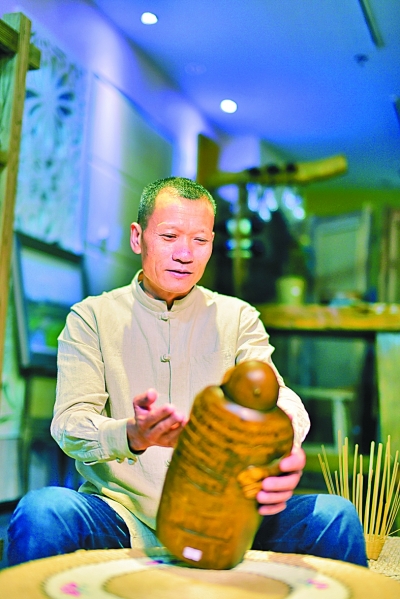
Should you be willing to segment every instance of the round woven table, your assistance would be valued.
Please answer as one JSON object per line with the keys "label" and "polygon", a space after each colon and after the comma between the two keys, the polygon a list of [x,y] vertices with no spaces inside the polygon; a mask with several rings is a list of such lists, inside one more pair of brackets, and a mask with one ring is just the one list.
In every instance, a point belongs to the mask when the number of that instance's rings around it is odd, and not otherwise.
{"label": "round woven table", "polygon": [[241,599],[375,599],[377,592],[386,599],[398,599],[400,595],[400,586],[398,582],[364,568],[342,562],[310,556],[251,551],[247,552],[242,563],[231,570],[203,570],[186,567],[167,555],[162,550],[146,555],[137,550],[122,549],[118,550],[84,551],[34,561],[0,571],[0,596],[4,599],[69,599],[73,598],[90,599]]}

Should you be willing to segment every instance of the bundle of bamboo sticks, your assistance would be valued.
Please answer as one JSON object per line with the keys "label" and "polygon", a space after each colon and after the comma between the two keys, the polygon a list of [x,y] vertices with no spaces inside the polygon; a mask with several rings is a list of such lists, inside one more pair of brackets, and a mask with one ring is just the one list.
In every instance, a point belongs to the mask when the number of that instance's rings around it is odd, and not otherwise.
{"label": "bundle of bamboo sticks", "polygon": [[[355,445],[352,467],[349,463],[349,448],[348,437],[342,445],[341,431],[338,435],[339,459],[339,472],[335,471],[332,477],[325,447],[322,445],[322,456],[318,454],[319,461],[327,488],[329,493],[339,495],[351,501],[355,506],[363,527],[367,550],[367,554],[370,559],[377,559],[388,535],[398,531],[391,532],[400,506],[399,452],[397,450],[392,464],[390,442],[390,436],[388,436],[382,466],[383,444],[379,443],[375,459],[375,442],[371,442],[367,479],[364,485],[364,457],[358,453],[359,446]],[[353,475],[349,481],[350,471]]]}

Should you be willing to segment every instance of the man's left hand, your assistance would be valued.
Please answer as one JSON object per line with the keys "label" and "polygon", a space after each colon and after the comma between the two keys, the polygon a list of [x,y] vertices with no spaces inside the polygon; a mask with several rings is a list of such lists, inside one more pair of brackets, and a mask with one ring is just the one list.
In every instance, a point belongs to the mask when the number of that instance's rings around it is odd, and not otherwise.
{"label": "man's left hand", "polygon": [[263,516],[277,514],[285,509],[286,503],[292,495],[300,480],[306,461],[306,457],[303,449],[299,448],[293,448],[291,454],[280,462],[280,468],[282,475],[265,478],[262,483],[262,490],[258,493],[256,498],[260,505],[258,512]]}

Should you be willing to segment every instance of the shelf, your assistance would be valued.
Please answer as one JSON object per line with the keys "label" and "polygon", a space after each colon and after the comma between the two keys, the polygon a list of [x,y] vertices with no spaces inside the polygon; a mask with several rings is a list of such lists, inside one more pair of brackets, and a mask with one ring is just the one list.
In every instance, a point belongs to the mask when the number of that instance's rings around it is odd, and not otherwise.
{"label": "shelf", "polygon": [[373,304],[361,303],[353,306],[325,306],[317,304],[308,304],[297,306],[274,304],[263,304],[255,306],[260,313],[260,318],[267,330],[272,329],[286,331],[317,331],[369,332],[387,332],[400,331],[400,304],[383,304],[379,303]]}

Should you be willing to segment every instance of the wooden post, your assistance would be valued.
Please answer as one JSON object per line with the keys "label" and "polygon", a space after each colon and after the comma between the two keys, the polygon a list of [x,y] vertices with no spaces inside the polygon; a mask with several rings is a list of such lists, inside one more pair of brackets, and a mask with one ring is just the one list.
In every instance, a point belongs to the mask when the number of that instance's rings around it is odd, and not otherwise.
{"label": "wooden post", "polygon": [[[381,440],[385,443],[390,434],[392,451],[393,456],[398,450],[400,453],[400,429],[399,404],[398,398],[400,385],[400,372],[399,368],[400,360],[400,332],[381,332],[377,334],[376,341],[377,379],[379,401],[380,429]],[[394,528],[396,530],[400,528],[400,511],[397,516]]]}
{"label": "wooden post", "polygon": [[233,256],[232,260],[233,268],[233,287],[235,296],[243,299],[243,289],[248,273],[248,264],[247,260],[249,259],[248,252],[242,248],[241,242],[246,237],[241,230],[241,222],[244,217],[245,219],[245,209],[247,205],[247,186],[244,184],[238,186],[238,202],[237,211],[235,215],[236,224],[233,239],[235,243],[235,247],[233,249]]}
{"label": "wooden post", "polygon": [[31,22],[22,13],[6,14],[0,22],[0,383],[2,378],[7,307],[8,303],[10,266],[12,250],[14,213],[17,183],[20,144],[25,93],[26,72],[30,68],[40,68],[40,51],[30,44],[31,28]]}
{"label": "wooden post", "polygon": [[196,181],[205,187],[210,175],[218,171],[218,166],[220,149],[217,143],[213,140],[202,134],[198,134],[197,168],[197,174]]}
{"label": "wooden post", "polygon": [[378,387],[381,440],[385,442],[389,434],[391,438],[391,445],[394,451],[400,450],[400,427],[399,406],[400,372],[399,366],[400,362],[400,332],[378,332],[376,340],[377,382]]}

